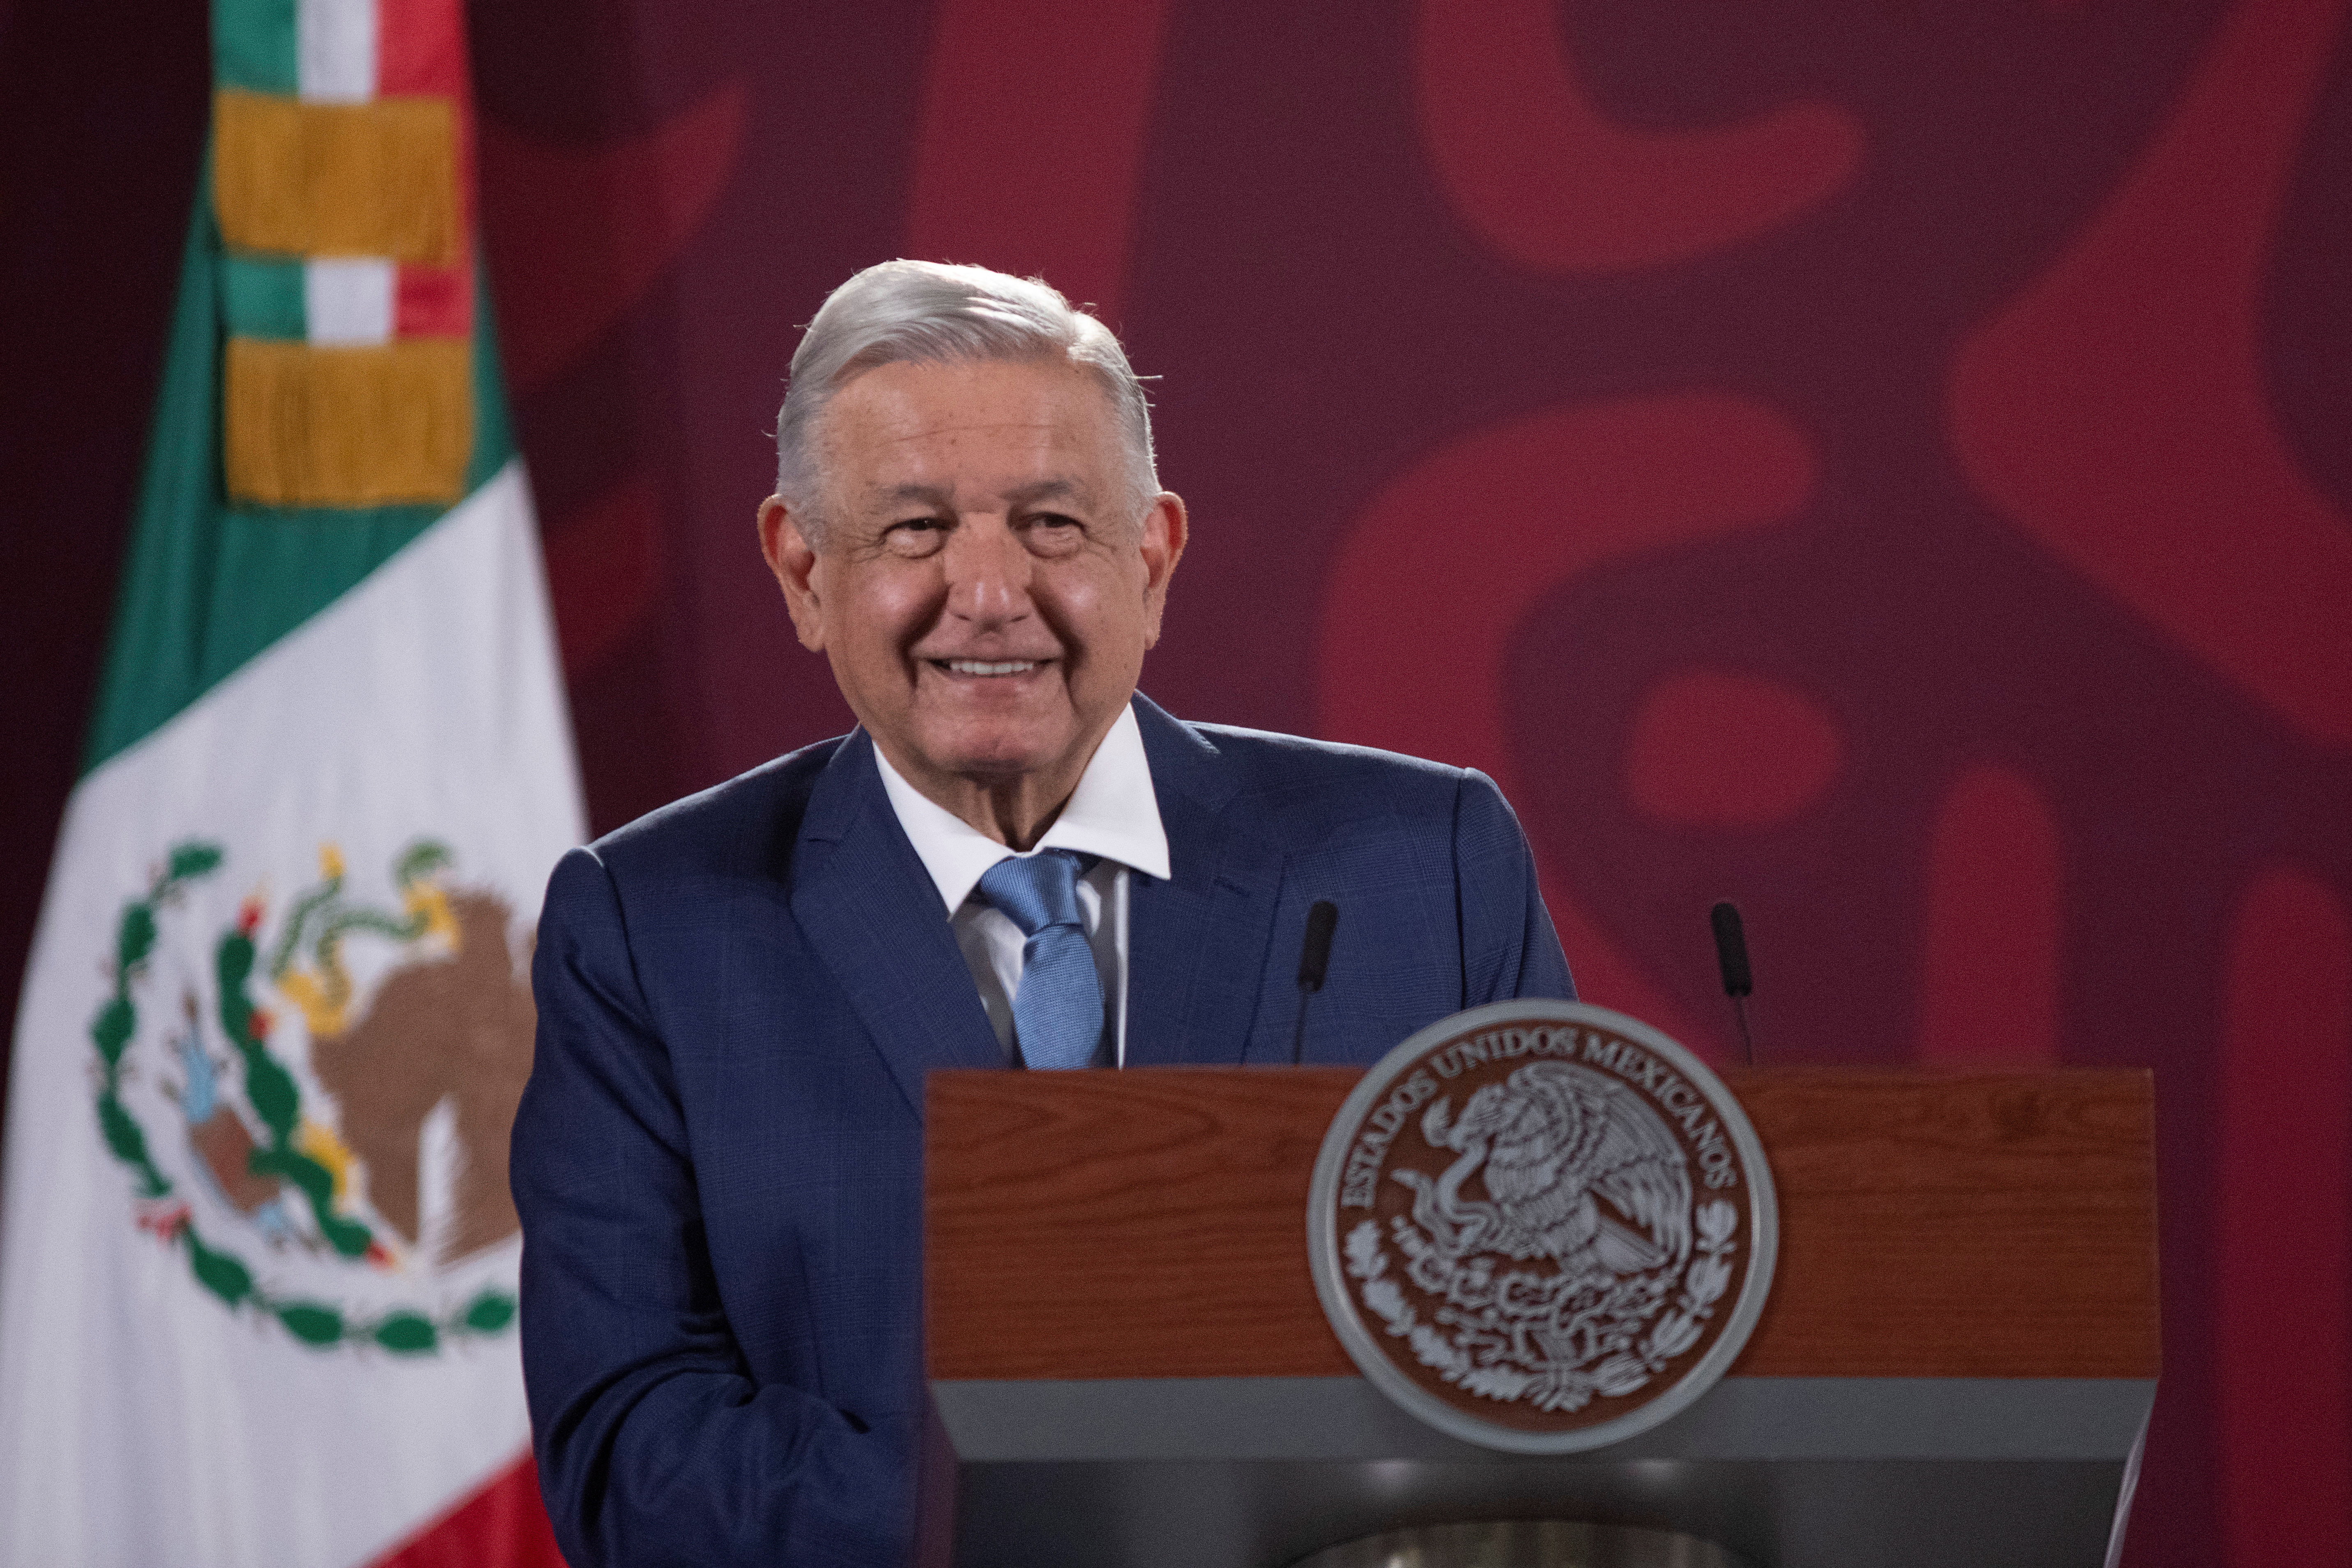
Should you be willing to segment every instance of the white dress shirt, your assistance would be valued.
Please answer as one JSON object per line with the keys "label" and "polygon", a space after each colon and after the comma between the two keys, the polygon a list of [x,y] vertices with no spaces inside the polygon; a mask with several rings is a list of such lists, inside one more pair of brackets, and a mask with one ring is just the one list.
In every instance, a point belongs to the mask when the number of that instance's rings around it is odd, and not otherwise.
{"label": "white dress shirt", "polygon": [[[1129,881],[1132,872],[1164,879],[1170,876],[1169,849],[1134,710],[1129,706],[1104,737],[1059,816],[1032,852],[1060,848],[1098,858],[1076,884],[1076,893],[1100,982],[1114,1061],[1123,1065],[1127,1015]],[[1020,983],[1025,938],[1015,922],[980,896],[976,887],[984,873],[1013,852],[920,794],[895,770],[877,746],[875,757],[897,817],[936,885],[1000,1046],[1010,1054],[1013,1045],[1012,999]]]}

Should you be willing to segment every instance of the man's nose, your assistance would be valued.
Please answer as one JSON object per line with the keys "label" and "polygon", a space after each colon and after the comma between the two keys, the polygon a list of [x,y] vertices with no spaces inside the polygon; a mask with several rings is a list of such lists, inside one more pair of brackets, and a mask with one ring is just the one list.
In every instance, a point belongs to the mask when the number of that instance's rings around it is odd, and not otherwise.
{"label": "man's nose", "polygon": [[944,552],[949,613],[982,629],[1021,621],[1033,611],[1029,593],[1033,563],[1021,540],[1000,515],[966,519],[951,532]]}

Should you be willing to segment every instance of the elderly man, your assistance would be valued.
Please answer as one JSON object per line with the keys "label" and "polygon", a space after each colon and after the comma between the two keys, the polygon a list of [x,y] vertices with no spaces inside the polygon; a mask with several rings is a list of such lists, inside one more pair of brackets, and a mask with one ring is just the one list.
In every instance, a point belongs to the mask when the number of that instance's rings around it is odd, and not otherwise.
{"label": "elderly man", "polygon": [[1310,907],[1328,899],[1342,914],[1305,1058],[1368,1063],[1423,1024],[1489,1000],[1572,993],[1524,838],[1501,795],[1477,773],[1363,750],[1172,720],[1134,689],[1188,535],[1184,504],[1157,483],[1145,397],[1113,335],[1046,286],[979,269],[898,261],[861,272],[829,298],[795,355],[780,425],[778,491],[759,510],[759,538],[803,644],[825,655],[859,727],[654,814],[563,859],[549,887],[537,952],[538,1056],[513,1134],[512,1178],[525,1228],[522,1338],[544,1499],[574,1564],[895,1564],[908,1554],[925,1404],[920,1362],[920,1148],[924,1076],[930,1068],[1286,1063],[1291,1057],[1295,964]]}

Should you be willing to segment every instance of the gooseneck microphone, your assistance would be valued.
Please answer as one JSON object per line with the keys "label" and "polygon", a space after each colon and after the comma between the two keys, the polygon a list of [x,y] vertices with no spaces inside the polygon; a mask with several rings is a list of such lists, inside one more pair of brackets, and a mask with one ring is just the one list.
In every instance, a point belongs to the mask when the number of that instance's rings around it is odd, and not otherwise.
{"label": "gooseneck microphone", "polygon": [[1734,902],[1718,900],[1711,909],[1710,919],[1724,991],[1732,1001],[1747,1066],[1753,1067],[1754,1058],[1746,1003],[1754,987],[1740,912]]}
{"label": "gooseneck microphone", "polygon": [[1308,910],[1297,972],[1299,1003],[1294,1034],[1292,1066],[1300,1065],[1303,1058],[1303,1043],[1309,997],[1320,990],[1325,982],[1339,911],[1335,903],[1318,899]]}

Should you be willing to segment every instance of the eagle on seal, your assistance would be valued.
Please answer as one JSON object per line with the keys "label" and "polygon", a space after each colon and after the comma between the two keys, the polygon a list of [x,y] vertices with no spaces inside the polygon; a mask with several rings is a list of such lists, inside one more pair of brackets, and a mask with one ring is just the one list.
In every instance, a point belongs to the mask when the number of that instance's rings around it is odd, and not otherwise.
{"label": "eagle on seal", "polygon": [[[1629,1089],[1602,1074],[1565,1062],[1536,1062],[1518,1068],[1503,1083],[1479,1088],[1455,1121],[1447,1099],[1441,1099],[1423,1116],[1423,1131],[1431,1147],[1453,1149],[1459,1156],[1434,1180],[1418,1172],[1394,1173],[1417,1193],[1412,1215],[1449,1256],[1499,1251],[1515,1259],[1550,1257],[1563,1271],[1580,1274],[1596,1268],[1619,1275],[1683,1261],[1690,1247],[1691,1184],[1685,1155],[1655,1113]],[[1481,1168],[1489,1202],[1465,1197],[1461,1189]]]}

